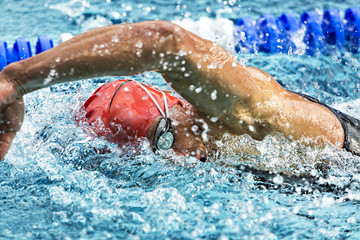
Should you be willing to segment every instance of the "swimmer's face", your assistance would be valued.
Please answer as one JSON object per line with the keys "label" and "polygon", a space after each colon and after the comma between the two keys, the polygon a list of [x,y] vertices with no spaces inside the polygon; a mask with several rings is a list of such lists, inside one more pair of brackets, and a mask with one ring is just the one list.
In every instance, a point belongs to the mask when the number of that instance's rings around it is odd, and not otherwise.
{"label": "swimmer's face", "polygon": [[[186,156],[187,157],[192,156],[202,161],[205,161],[207,157],[207,153],[202,137],[202,129],[201,124],[198,123],[195,118],[191,106],[184,106],[180,104],[176,104],[169,109],[170,117],[173,127],[175,140],[172,146],[172,148],[177,154]],[[156,128],[162,116],[158,116],[147,131],[146,136],[150,141],[153,145],[153,140]]]}

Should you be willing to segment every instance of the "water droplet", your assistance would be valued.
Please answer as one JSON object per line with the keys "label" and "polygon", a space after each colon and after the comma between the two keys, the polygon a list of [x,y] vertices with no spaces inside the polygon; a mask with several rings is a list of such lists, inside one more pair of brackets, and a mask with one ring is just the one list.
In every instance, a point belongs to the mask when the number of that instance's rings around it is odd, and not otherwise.
{"label": "water droplet", "polygon": [[216,117],[211,117],[210,120],[212,122],[217,122],[218,120],[218,118]]}
{"label": "water droplet", "polygon": [[211,63],[209,66],[208,64],[208,68],[211,69],[216,69],[217,68],[217,64],[215,63]]}
{"label": "water droplet", "polygon": [[256,130],[254,126],[250,125],[248,126],[250,127],[248,127],[251,132],[255,132]]}
{"label": "water droplet", "polygon": [[112,39],[112,42],[117,43],[119,42],[119,39],[117,35],[114,35]]}
{"label": "water droplet", "polygon": [[282,176],[278,175],[277,176],[273,178],[273,182],[276,184],[282,184],[284,179],[283,178]]}
{"label": "water droplet", "polygon": [[142,48],[143,47],[143,43],[141,42],[137,42],[136,45],[137,48]]}
{"label": "water droplet", "polygon": [[217,92],[215,89],[211,94],[211,98],[212,100],[216,100],[217,98]]}

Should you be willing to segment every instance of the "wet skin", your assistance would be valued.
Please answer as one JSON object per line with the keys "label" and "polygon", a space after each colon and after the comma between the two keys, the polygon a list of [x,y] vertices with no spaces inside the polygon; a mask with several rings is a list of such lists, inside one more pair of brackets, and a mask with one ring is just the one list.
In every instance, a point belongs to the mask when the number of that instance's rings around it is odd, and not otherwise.
{"label": "wet skin", "polygon": [[[92,30],[79,35],[70,40],[36,56],[9,65],[0,72],[0,136],[0,158],[5,155],[16,133],[20,128],[23,116],[22,95],[55,84],[87,78],[111,75],[129,75],[141,72],[155,70],[161,73],[168,83],[185,99],[190,103],[198,114],[211,128],[209,134],[216,136],[226,132],[238,135],[247,134],[259,141],[269,134],[279,133],[288,138],[301,141],[307,144],[324,146],[329,143],[342,147],[344,142],[344,132],[340,123],[334,114],[323,106],[312,102],[284,89],[268,74],[258,69],[241,65],[233,55],[214,43],[203,39],[170,22],[162,21],[150,21],[138,23],[114,25]],[[176,130],[178,135],[174,149],[182,154],[194,152],[180,136],[192,135],[189,129],[192,121],[178,112],[179,124]],[[196,141],[194,143],[197,148],[202,149],[202,145]],[[210,119],[217,119],[216,124],[211,124]],[[105,46],[100,49],[94,46]],[[194,88],[201,91],[194,92]]]}

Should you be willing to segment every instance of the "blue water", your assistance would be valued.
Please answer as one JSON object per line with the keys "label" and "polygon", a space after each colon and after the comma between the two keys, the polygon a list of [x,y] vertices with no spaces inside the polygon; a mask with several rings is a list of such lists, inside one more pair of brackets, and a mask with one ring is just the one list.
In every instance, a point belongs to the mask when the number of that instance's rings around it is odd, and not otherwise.
{"label": "blue water", "polygon": [[[0,239],[224,239],[360,239],[360,163],[359,158],[341,150],[330,147],[323,149],[308,148],[282,138],[270,136],[259,142],[245,136],[234,139],[230,136],[224,137],[223,156],[216,162],[195,165],[171,163],[166,156],[157,156],[152,153],[147,141],[142,141],[139,146],[125,146],[121,149],[78,126],[73,118],[80,104],[101,84],[116,79],[111,77],[87,80],[40,90],[26,96],[26,117],[22,128],[5,160],[0,163]],[[253,0],[208,1],[114,1],[57,0],[21,1],[0,1],[1,39],[12,43],[16,37],[25,36],[34,44],[38,35],[46,34],[56,40],[61,33],[69,32],[75,35],[91,28],[119,22],[133,22],[152,19],[164,19],[178,22],[209,39],[216,40],[231,32],[220,23],[244,15],[256,18],[265,13],[277,15],[290,10],[298,15],[313,8],[320,12],[332,6],[343,13],[347,7],[356,5],[357,1],[282,1]],[[330,51],[325,55],[311,57],[295,55],[238,54],[238,59],[273,74],[286,88],[310,94],[360,119],[359,89],[360,85],[359,66],[360,55],[346,52]],[[144,73],[133,78],[161,86],[166,85],[160,76],[154,73]],[[237,154],[235,149],[250,149],[251,154]],[[317,167],[319,162],[327,162],[328,168],[322,171]],[[218,42],[225,47],[232,47],[224,42]],[[229,167],[225,167],[220,161],[228,163]]]}

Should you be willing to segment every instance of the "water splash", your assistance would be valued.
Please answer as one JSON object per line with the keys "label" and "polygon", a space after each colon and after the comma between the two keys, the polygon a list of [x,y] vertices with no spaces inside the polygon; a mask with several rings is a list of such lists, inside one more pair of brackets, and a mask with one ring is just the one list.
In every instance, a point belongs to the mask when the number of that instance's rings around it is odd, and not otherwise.
{"label": "water splash", "polygon": [[[346,152],[329,147],[324,150],[304,148],[280,138],[270,137],[258,143],[244,135],[238,142],[224,141],[224,152],[229,153],[230,157],[222,157],[219,161],[193,165],[174,164],[162,156],[156,156],[149,150],[145,140],[134,150],[140,154],[124,154],[122,149],[80,128],[74,120],[74,110],[101,84],[112,79],[95,79],[91,81],[57,86],[26,96],[26,119],[5,161],[0,166],[1,213],[0,238],[28,239],[33,238],[50,239],[59,238],[103,239],[107,238],[154,239],[164,236],[168,238],[209,239],[264,238],[268,239],[289,238],[293,239],[306,238],[359,238],[359,159]],[[241,54],[246,63],[266,70],[292,90],[305,92],[333,104],[356,117],[360,116],[357,105],[359,71],[358,56],[350,53],[335,53],[335,60],[332,56],[304,57],[269,56],[262,54],[248,55]],[[183,19],[186,13],[195,21],[200,16],[215,18],[217,10],[230,5],[230,1],[181,1],[172,6],[162,0],[147,3],[106,1],[88,1],[95,10],[113,12],[112,16],[103,14],[96,14],[113,21],[135,21],[148,18]],[[308,9],[332,7],[344,10],[348,5],[341,2],[317,1],[304,1],[300,6],[297,2],[249,1],[242,0],[232,12],[233,17],[244,14],[257,17],[265,13],[279,14],[286,11],[301,13]],[[39,30],[36,26],[28,28],[29,22],[36,18],[36,14],[25,14],[20,10],[32,8],[10,7],[5,2],[0,4],[6,11],[2,15],[8,24],[3,26],[5,35],[10,39],[24,28],[24,35],[30,36]],[[53,22],[59,21],[46,29],[55,36],[64,31],[80,32],[83,21],[64,21],[64,15],[51,11]],[[146,73],[134,78],[157,85],[166,86],[159,76],[153,73]],[[328,162],[330,166],[312,173],[310,159]],[[281,174],[286,171],[305,172],[312,176],[306,178]],[[234,155],[232,147],[237,144],[248,150],[242,155]],[[42,1],[22,4],[42,5],[41,12],[47,12]],[[294,163],[282,166],[283,159]],[[145,10],[153,4],[157,5],[156,9]],[[61,1],[53,0],[47,4],[57,4]],[[225,162],[232,166],[223,165],[220,161]],[[38,17],[40,24],[44,18]],[[14,5],[22,1],[14,1]],[[349,4],[357,4],[353,0]]]}

